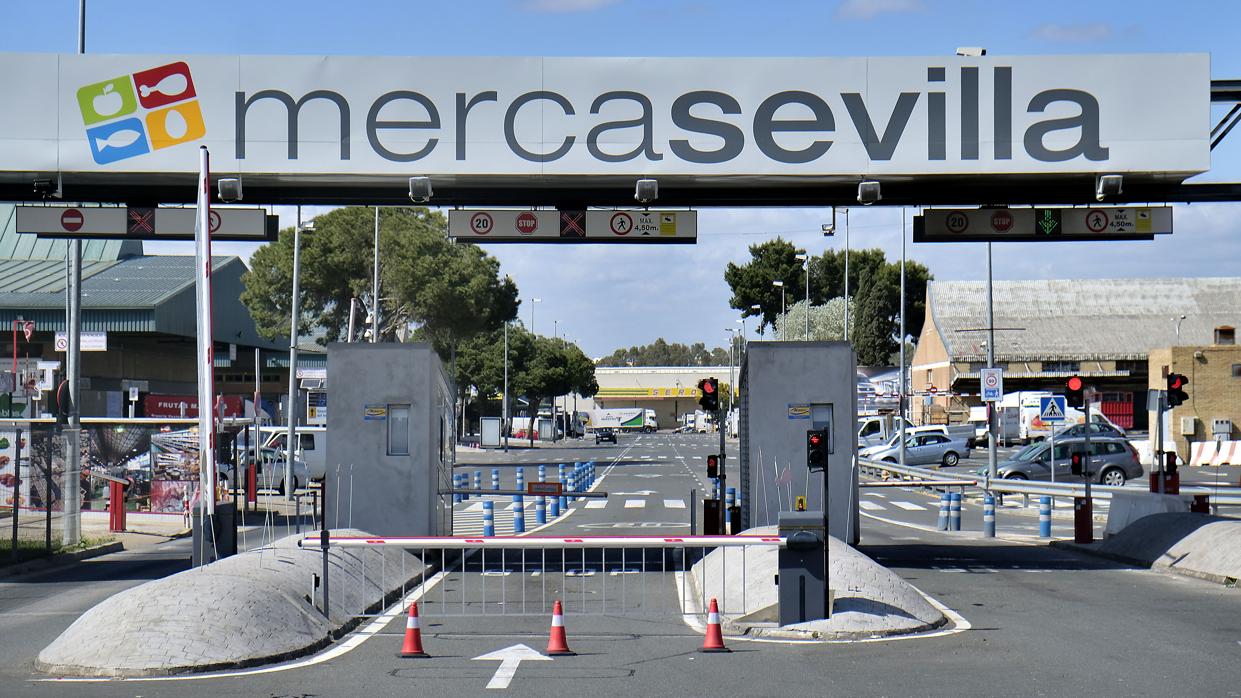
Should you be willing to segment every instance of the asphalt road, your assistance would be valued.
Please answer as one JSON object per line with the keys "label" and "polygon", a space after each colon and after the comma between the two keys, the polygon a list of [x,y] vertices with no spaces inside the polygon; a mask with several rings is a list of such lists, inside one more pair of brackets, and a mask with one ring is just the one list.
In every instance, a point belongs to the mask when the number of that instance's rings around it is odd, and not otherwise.
{"label": "asphalt road", "polygon": [[[977,533],[980,519],[967,515],[963,533],[934,531],[935,501],[917,492],[891,488],[862,496],[880,507],[863,508],[862,550],[968,620],[972,629],[925,638],[846,644],[791,644],[730,640],[731,654],[700,654],[701,636],[665,608],[676,598],[675,575],[647,558],[648,570],[612,576],[609,572],[634,567],[634,560],[589,559],[560,565],[530,558],[477,561],[467,575],[450,574],[423,596],[423,640],[431,659],[398,659],[405,620],[399,614],[372,627],[379,629],[351,650],[321,661],[303,660],[299,667],[238,677],[209,677],[161,682],[51,683],[5,679],[0,693],[16,695],[219,696],[490,694],[502,662],[478,657],[521,644],[542,655],[550,619],[531,599],[564,598],[569,642],[577,657],[529,658],[515,667],[506,691],[519,695],[1061,695],[1241,695],[1241,591],[1117,564],[1048,547],[1030,538],[1018,513],[1000,517],[1003,539],[983,540]],[[577,535],[606,532],[685,533],[689,512],[667,504],[705,487],[702,458],[719,445],[713,436],[661,435],[621,438],[620,444],[470,455],[466,469],[499,467],[501,462],[531,466],[593,458],[600,467],[599,489],[611,494],[603,507],[591,508],[580,498],[565,516],[533,535]],[[454,593],[478,599],[484,582],[503,600],[454,610]],[[565,566],[595,572],[590,576],[565,576]],[[458,505],[463,526],[468,520],[469,502]],[[517,604],[524,589],[526,615]]]}

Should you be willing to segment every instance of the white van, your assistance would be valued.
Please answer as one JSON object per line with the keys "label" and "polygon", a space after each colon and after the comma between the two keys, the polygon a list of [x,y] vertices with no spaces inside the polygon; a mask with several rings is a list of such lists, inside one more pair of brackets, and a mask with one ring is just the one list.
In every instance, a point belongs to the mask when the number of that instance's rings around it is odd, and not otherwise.
{"label": "white van", "polygon": [[[311,480],[322,480],[326,475],[326,440],[327,428],[318,426],[297,426],[294,431],[298,441],[295,448],[294,463],[301,461],[305,463]],[[287,451],[287,426],[261,427],[264,437],[263,448],[273,450],[277,461],[282,465]]]}

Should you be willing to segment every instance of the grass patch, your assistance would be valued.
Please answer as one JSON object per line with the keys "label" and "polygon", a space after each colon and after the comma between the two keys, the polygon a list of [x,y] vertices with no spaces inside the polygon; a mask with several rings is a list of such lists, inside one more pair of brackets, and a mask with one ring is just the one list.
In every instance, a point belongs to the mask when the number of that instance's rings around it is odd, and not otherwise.
{"label": "grass patch", "polygon": [[[0,541],[0,567],[49,556],[43,540],[35,540],[19,539],[17,543],[16,560],[14,560],[12,538],[5,538]],[[64,546],[59,539],[53,538],[50,556],[76,552],[112,542],[116,539],[110,535],[100,537],[84,537],[78,545]]]}

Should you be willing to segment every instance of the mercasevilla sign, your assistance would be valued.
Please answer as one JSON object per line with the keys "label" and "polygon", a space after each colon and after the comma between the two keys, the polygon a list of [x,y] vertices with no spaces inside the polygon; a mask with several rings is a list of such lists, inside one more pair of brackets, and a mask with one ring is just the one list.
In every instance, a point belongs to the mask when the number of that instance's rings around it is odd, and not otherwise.
{"label": "mercasevilla sign", "polygon": [[456,58],[0,54],[0,177],[46,172],[195,173],[199,144],[211,148],[214,172],[324,176],[682,175],[704,177],[1117,173],[1193,174],[1209,168],[1209,56],[1202,54],[907,58]]}

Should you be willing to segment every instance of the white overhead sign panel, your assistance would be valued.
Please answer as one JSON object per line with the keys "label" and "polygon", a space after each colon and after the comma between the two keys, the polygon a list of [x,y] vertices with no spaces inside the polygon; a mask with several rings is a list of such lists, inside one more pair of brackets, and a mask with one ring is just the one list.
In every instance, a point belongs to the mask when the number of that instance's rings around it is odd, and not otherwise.
{"label": "white overhead sign panel", "polygon": [[7,107],[0,111],[0,178],[39,173],[195,173],[198,145],[210,147],[214,172],[250,174],[486,177],[511,175],[606,176],[806,176],[1112,173],[1194,174],[1209,169],[1209,58],[1208,54],[843,58],[527,58],[0,54],[0,91]]}
{"label": "white overhead sign panel", "polygon": [[494,209],[490,210],[454,209],[449,211],[449,237],[478,242],[621,242],[644,243],[693,243],[696,239],[696,211],[598,210],[534,210]]}
{"label": "white overhead sign panel", "polygon": [[1101,240],[1114,239],[1152,239],[1154,235],[1173,233],[1173,209],[1169,207],[1097,207],[928,209],[915,218],[913,237],[914,242],[1012,241]]}
{"label": "white overhead sign panel", "polygon": [[[194,239],[197,210],[192,208],[146,207],[53,206],[18,206],[16,212],[17,232],[37,234],[41,237],[67,238]],[[261,208],[233,208],[211,207],[209,223],[213,239],[257,241],[276,238],[276,221]]]}

